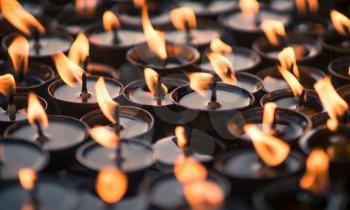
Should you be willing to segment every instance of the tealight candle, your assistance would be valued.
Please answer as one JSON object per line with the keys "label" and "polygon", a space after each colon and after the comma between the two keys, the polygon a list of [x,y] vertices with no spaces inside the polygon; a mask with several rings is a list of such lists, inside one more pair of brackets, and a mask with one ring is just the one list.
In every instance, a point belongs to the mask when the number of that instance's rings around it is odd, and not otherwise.
{"label": "tealight candle", "polygon": [[338,58],[332,61],[328,66],[328,71],[331,76],[332,81],[333,85],[337,88],[349,84],[350,78],[350,57],[346,56],[348,57],[344,57]]}
{"label": "tealight candle", "polygon": [[329,20],[319,15],[312,14],[314,15],[310,15],[303,17],[299,18],[293,26],[293,29],[295,33],[301,34],[305,34],[305,35],[317,38],[318,37],[323,37],[327,32],[330,27],[330,25]]}

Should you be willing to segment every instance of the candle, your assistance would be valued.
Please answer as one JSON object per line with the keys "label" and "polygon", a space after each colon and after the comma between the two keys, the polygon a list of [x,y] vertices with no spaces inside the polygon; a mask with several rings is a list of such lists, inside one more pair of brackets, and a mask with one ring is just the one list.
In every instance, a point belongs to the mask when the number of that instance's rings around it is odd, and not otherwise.
{"label": "candle", "polygon": [[328,71],[331,76],[332,82],[333,83],[335,87],[339,88],[339,87],[347,85],[350,80],[350,73],[349,69],[350,67],[350,62],[349,57],[343,57],[335,59],[329,64],[328,69]]}

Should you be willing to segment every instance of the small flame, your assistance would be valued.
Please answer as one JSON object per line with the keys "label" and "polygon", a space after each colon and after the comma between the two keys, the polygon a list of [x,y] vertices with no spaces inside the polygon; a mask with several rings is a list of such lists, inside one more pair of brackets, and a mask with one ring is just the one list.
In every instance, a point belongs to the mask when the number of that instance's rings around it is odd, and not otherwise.
{"label": "small flame", "polygon": [[283,24],[282,22],[277,20],[273,20],[267,19],[268,20],[263,20],[262,24],[261,22],[261,27],[270,43],[275,46],[278,46],[279,44],[279,37],[285,37],[286,35],[285,29]]}
{"label": "small flame", "polygon": [[101,126],[96,126],[90,130],[90,135],[96,142],[104,147],[112,149],[114,149],[118,147],[120,143],[120,137],[114,132],[105,127]]}
{"label": "small flame", "polygon": [[307,160],[306,165],[307,170],[305,174],[301,179],[300,182],[300,186],[305,189],[311,191],[315,193],[320,193],[324,191],[327,187],[329,183],[329,178],[328,174],[329,166],[329,158],[325,151],[321,149],[314,149],[310,154]]}
{"label": "small flame", "polygon": [[23,36],[16,36],[10,45],[8,49],[8,52],[10,57],[15,71],[18,72],[22,69],[25,72],[27,72],[28,68],[28,63],[29,47],[29,43],[27,39]]}
{"label": "small flame", "polygon": [[349,65],[348,72],[349,77],[350,75],[350,67]]}
{"label": "small flame", "polygon": [[239,5],[240,3],[240,8],[243,14],[248,16],[255,15],[259,12],[260,8],[259,2],[256,0],[240,0]]}
{"label": "small flame", "polygon": [[184,195],[187,201],[193,210],[211,210],[220,209],[224,202],[224,195],[223,191],[219,185],[211,181],[195,181],[184,185]]}
{"label": "small flame", "polygon": [[113,100],[111,96],[110,96],[106,87],[104,78],[103,77],[99,77],[96,83],[95,88],[97,101],[100,108],[102,112],[108,120],[109,119],[112,123],[116,123],[117,122],[115,116],[115,110],[117,109],[118,105],[118,103]]}
{"label": "small flame", "polygon": [[85,34],[83,33],[79,33],[77,37],[71,46],[68,56],[68,58],[76,64],[79,65],[86,60],[89,55],[89,41]]}
{"label": "small flame", "polygon": [[128,180],[126,175],[122,172],[115,168],[103,168],[99,173],[97,177],[96,186],[96,191],[97,193],[103,201],[109,204],[114,204],[121,200],[125,194],[127,190],[128,186]]}
{"label": "small flame", "polygon": [[82,79],[81,77],[84,71],[83,69],[78,66],[80,65],[78,65],[65,56],[62,52],[55,54],[53,57],[55,64],[57,70],[62,80],[68,85],[72,87],[76,86],[76,82],[80,83],[81,84],[82,83]]}
{"label": "small flame", "polygon": [[149,17],[147,5],[145,3],[142,8],[142,21],[143,29],[147,42],[148,46],[152,52],[158,56],[161,60],[165,60],[167,57],[166,45],[165,34],[162,32],[155,30],[152,25]]}
{"label": "small flame", "polygon": [[175,129],[175,134],[177,143],[179,147],[179,148],[184,149],[187,144],[187,140],[185,128],[182,126],[177,126]]}
{"label": "small flame", "polygon": [[263,131],[267,134],[271,135],[273,132],[271,128],[273,123],[275,119],[275,112],[277,107],[276,103],[272,102],[269,102],[264,105],[263,118]]}
{"label": "small flame", "polygon": [[109,32],[110,31],[120,28],[120,24],[121,26],[119,19],[117,17],[112,11],[108,10],[109,11],[104,12],[103,17],[103,24],[105,31]]}
{"label": "small flame", "polygon": [[293,68],[292,70],[294,75],[298,78],[300,78],[300,75],[296,60],[296,57],[294,49],[291,47],[286,47],[278,54],[279,64],[280,62],[280,67],[284,69],[290,69],[292,66]]}
{"label": "small flame", "polygon": [[[158,90],[157,85],[158,87],[159,77],[160,77],[158,73],[152,69],[150,68],[145,68],[144,71],[144,75],[147,86],[153,96],[157,96],[157,92]],[[165,95],[169,92],[168,91],[167,87],[163,84],[161,84],[163,93],[161,94]]]}
{"label": "small flame", "polygon": [[295,2],[297,9],[300,15],[301,14],[305,14],[309,11],[313,13],[317,12],[319,8],[318,0],[295,0]]}
{"label": "small flame", "polygon": [[251,138],[255,149],[257,153],[260,157],[267,165],[272,166],[277,166],[279,165],[287,158],[290,151],[290,146],[286,143],[279,139],[273,136],[263,133],[259,128],[252,124],[248,124],[244,126],[244,130],[249,137]]}
{"label": "small flame", "polygon": [[83,15],[93,15],[95,13],[98,1],[99,0],[75,0],[75,8],[78,13],[78,14]]}
{"label": "small flame", "polygon": [[205,180],[207,176],[208,173],[206,169],[202,164],[190,157],[187,157],[182,154],[179,154],[175,162],[174,171],[174,173],[177,179],[182,183],[188,183],[194,181],[198,181]]}
{"label": "small flame", "polygon": [[208,89],[213,81],[214,79],[213,75],[208,73],[195,72],[193,73],[188,73],[187,75],[190,82],[190,88],[192,89],[204,97],[205,95],[205,94],[204,90]]}
{"label": "small flame", "polygon": [[318,81],[314,86],[314,88],[318,94],[318,95],[330,118],[327,122],[327,126],[331,131],[335,131],[337,128],[339,123],[337,117],[339,116],[343,116],[345,112],[346,112],[348,108],[348,104],[340,97],[334,88],[329,77],[324,77],[324,78]]}
{"label": "small flame", "polygon": [[216,73],[225,83],[233,85],[237,82],[237,80],[234,73],[234,68],[232,63],[225,57],[219,54],[215,53],[209,53],[207,56]]}
{"label": "small flame", "polygon": [[142,8],[145,3],[146,5],[146,0],[133,0],[133,2],[136,8]]}
{"label": "small flame", "polygon": [[170,16],[172,23],[176,29],[183,31],[189,29],[193,29],[197,27],[197,22],[195,13],[193,9],[189,7],[182,7],[174,9],[170,12]]}
{"label": "small flame", "polygon": [[23,168],[19,169],[19,179],[20,183],[24,189],[28,190],[32,190],[34,188],[35,182],[37,178],[37,174],[36,173],[33,169],[27,168]]}
{"label": "small flame", "polygon": [[7,74],[0,76],[0,93],[1,93],[6,96],[10,94],[11,92],[14,93],[16,89],[16,83],[14,78],[12,74]]}
{"label": "small flame", "polygon": [[210,47],[211,51],[213,51],[215,53],[221,54],[223,55],[232,53],[232,47],[225,43],[219,38],[214,38],[211,42]]}
{"label": "small flame", "polygon": [[335,10],[332,10],[330,14],[333,25],[337,31],[337,32],[345,36],[350,34],[350,19],[346,17],[346,16],[339,12]]}
{"label": "small flame", "polygon": [[39,122],[43,128],[47,128],[48,126],[48,118],[46,114],[45,110],[41,104],[37,96],[33,93],[29,93],[28,98],[28,111],[27,115],[28,120],[31,125],[35,125],[36,122]]}
{"label": "small flame", "polygon": [[33,31],[30,31],[34,29],[33,28],[42,34],[45,33],[45,29],[38,20],[35,19],[29,12],[24,9],[18,1],[14,0],[1,0],[1,10],[4,17],[15,27],[27,35],[31,35]]}
{"label": "small flame", "polygon": [[278,67],[279,71],[283,77],[287,82],[293,92],[294,96],[298,97],[301,96],[304,90],[304,87],[303,87],[295,76],[287,70],[280,67]]}

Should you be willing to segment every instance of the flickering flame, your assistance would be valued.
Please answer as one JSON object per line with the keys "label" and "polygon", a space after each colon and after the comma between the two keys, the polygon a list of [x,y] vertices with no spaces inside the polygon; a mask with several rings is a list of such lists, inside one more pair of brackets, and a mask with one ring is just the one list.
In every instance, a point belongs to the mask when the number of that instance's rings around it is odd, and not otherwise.
{"label": "flickering flame", "polygon": [[350,67],[349,65],[348,72],[349,77],[350,75]]}
{"label": "flickering flame", "polygon": [[86,60],[89,55],[89,48],[90,48],[88,39],[84,33],[79,33],[77,37],[71,46],[68,56],[68,58],[76,64],[79,65]]}
{"label": "flickering flame", "polygon": [[217,184],[211,181],[195,181],[184,185],[184,195],[187,201],[193,210],[213,210],[220,209],[224,202],[224,193],[220,186]]}
{"label": "flickering flame", "polygon": [[345,35],[345,36],[350,34],[350,19],[346,17],[346,16],[339,12],[335,10],[332,10],[330,14],[333,25],[339,34],[340,33],[341,35]]}
{"label": "flickering flame", "polygon": [[190,157],[187,157],[182,154],[179,154],[175,162],[174,171],[174,173],[177,179],[182,183],[188,183],[194,181],[198,181],[205,180],[207,176],[208,173],[206,169],[202,164]]}
{"label": "flickering flame", "polygon": [[128,182],[127,177],[124,173],[115,168],[103,168],[99,173],[97,177],[96,184],[96,191],[97,193],[104,202],[110,204],[114,204],[121,200],[125,194],[127,190],[128,186]]}
{"label": "flickering flame", "polygon": [[33,32],[32,30],[34,29],[41,33],[45,33],[45,29],[41,24],[41,23],[34,18],[29,12],[24,9],[18,1],[14,0],[1,0],[1,8],[3,16],[15,27],[27,35],[31,35]]}
{"label": "flickering flame", "polygon": [[263,129],[264,133],[268,134],[272,134],[273,132],[271,128],[273,123],[275,119],[275,112],[277,107],[276,103],[272,102],[269,102],[264,105],[263,118]]}
{"label": "flickering flame", "polygon": [[279,165],[287,158],[290,151],[290,146],[286,143],[276,137],[263,133],[259,128],[252,124],[248,124],[244,126],[244,130],[248,136],[252,139],[253,144],[256,151],[259,156],[267,165],[272,166],[277,166]]}
{"label": "flickering flame", "polygon": [[204,91],[209,88],[214,79],[213,75],[208,73],[195,72],[193,73],[188,73],[187,75],[190,82],[190,88],[198,93],[204,97],[205,96],[205,92]]}
{"label": "flickering flame", "polygon": [[109,10],[105,12],[104,11],[103,18],[103,24],[105,31],[109,32],[110,31],[120,28],[120,22],[116,15],[111,11]]}
{"label": "flickering flame", "polygon": [[268,20],[263,20],[262,24],[261,22],[261,27],[265,34],[268,40],[272,45],[277,46],[279,45],[279,38],[287,36],[286,35],[286,34],[284,26],[282,22],[277,20],[273,20],[267,19]]}
{"label": "flickering flame", "polygon": [[329,177],[328,173],[329,167],[329,158],[325,151],[321,149],[314,149],[310,154],[307,160],[306,165],[307,170],[305,174],[301,179],[300,182],[300,186],[305,189],[311,191],[315,193],[320,193],[324,191],[327,187],[329,183]]}
{"label": "flickering flame", "polygon": [[177,144],[180,147],[178,148],[184,149],[187,144],[187,140],[185,128],[182,126],[177,126],[175,129],[175,133]]}
{"label": "flickering flame", "polygon": [[295,77],[300,78],[300,75],[296,60],[296,57],[294,49],[291,47],[286,47],[278,54],[278,58],[279,62],[281,68],[286,69],[291,69],[292,66],[293,68],[292,70]]}
{"label": "flickering flame", "polygon": [[10,94],[11,92],[14,93],[16,89],[16,83],[14,78],[12,74],[7,74],[0,76],[0,93],[1,93],[6,96]]}
{"label": "flickering flame", "polygon": [[82,75],[84,71],[81,67],[72,61],[68,58],[61,52],[56,54],[53,57],[57,71],[63,81],[68,85],[72,87],[76,86],[76,82],[80,83],[81,85],[82,81]]}
{"label": "flickering flame", "polygon": [[197,22],[195,13],[193,9],[189,7],[182,7],[174,9],[170,12],[170,16],[172,23],[176,29],[183,31],[189,29],[193,29],[197,27]]}
{"label": "flickering flame", "polygon": [[152,25],[149,17],[147,5],[145,3],[142,8],[142,21],[143,29],[147,42],[148,46],[153,53],[158,56],[161,60],[165,60],[167,57],[166,45],[165,34],[162,32],[155,30]]}
{"label": "flickering flame", "polygon": [[115,116],[115,110],[117,109],[118,105],[118,103],[114,101],[110,95],[109,94],[107,88],[105,84],[105,81],[103,77],[99,77],[96,83],[95,88],[97,101],[100,108],[105,117],[113,123],[115,123],[117,122]]}
{"label": "flickering flame", "polygon": [[286,69],[279,67],[278,66],[279,71],[283,77],[287,82],[289,86],[293,92],[294,96],[298,97],[301,96],[304,90],[304,88],[300,83],[296,77],[290,72]]}
{"label": "flickering flame", "polygon": [[209,53],[207,56],[212,66],[216,73],[225,83],[233,85],[237,82],[237,80],[234,73],[234,68],[232,63],[225,57],[219,54],[215,53]]}
{"label": "flickering flame", "polygon": [[140,8],[144,7],[143,6],[146,2],[146,0],[133,0],[133,2],[135,6],[135,7]]}
{"label": "flickering flame", "polygon": [[260,6],[258,1],[256,0],[240,0],[239,5],[240,3],[240,8],[243,14],[251,16],[251,15],[255,15],[259,12]]}
{"label": "flickering flame", "polygon": [[[157,85],[158,87],[159,77],[160,77],[158,73],[152,69],[150,68],[145,68],[144,71],[144,75],[147,86],[153,96],[157,96],[157,92],[158,90]],[[163,84],[161,84],[162,90],[162,95],[166,95],[168,92],[168,91],[167,87]]]}
{"label": "flickering flame", "polygon": [[318,11],[319,7],[318,0],[295,0],[296,5],[297,9],[300,14],[305,14],[309,11],[313,13]]}
{"label": "flickering flame", "polygon": [[27,190],[32,190],[34,188],[35,182],[37,178],[37,174],[36,173],[33,169],[27,168],[22,168],[20,169],[19,170],[19,180],[22,187]]}
{"label": "flickering flame", "polygon": [[48,126],[48,118],[46,114],[45,110],[41,104],[37,96],[33,93],[29,93],[28,98],[28,111],[27,115],[28,120],[31,125],[35,125],[36,121],[37,123],[38,121],[43,128],[47,128]]}
{"label": "flickering flame", "polygon": [[23,36],[16,36],[10,45],[8,49],[8,52],[10,57],[15,71],[18,72],[21,70],[25,72],[23,73],[27,72],[28,68],[28,63],[29,47],[29,43],[27,39]]}
{"label": "flickering flame", "polygon": [[98,1],[99,0],[75,0],[75,8],[77,12],[81,15],[93,15],[95,13]]}
{"label": "flickering flame", "polygon": [[326,111],[327,111],[330,118],[327,122],[327,126],[331,131],[335,131],[337,128],[339,123],[337,117],[345,115],[343,114],[348,110],[348,105],[345,100],[340,97],[332,85],[330,77],[324,77],[324,78],[320,80],[314,85],[314,89],[315,89]]}
{"label": "flickering flame", "polygon": [[211,51],[213,51],[215,53],[221,54],[223,55],[232,53],[232,47],[225,43],[219,38],[214,38],[211,42],[210,47]]}
{"label": "flickering flame", "polygon": [[100,126],[96,126],[90,130],[90,135],[96,142],[104,147],[112,149],[114,149],[118,147],[120,143],[120,137],[114,132],[110,130],[106,127]]}

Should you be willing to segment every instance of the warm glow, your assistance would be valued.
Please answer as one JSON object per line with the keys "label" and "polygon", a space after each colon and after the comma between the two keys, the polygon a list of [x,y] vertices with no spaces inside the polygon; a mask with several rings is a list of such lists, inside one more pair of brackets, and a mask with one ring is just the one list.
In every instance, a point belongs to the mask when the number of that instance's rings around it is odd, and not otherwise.
{"label": "warm glow", "polygon": [[244,126],[244,130],[248,136],[252,139],[253,144],[256,151],[259,156],[267,165],[272,166],[277,166],[279,165],[287,158],[290,151],[290,146],[285,142],[284,142],[276,137],[263,133],[256,125],[252,124],[248,124]]}
{"label": "warm glow", "polygon": [[300,14],[305,14],[309,11],[313,13],[318,11],[319,7],[318,0],[295,0],[295,2],[297,9]]}
{"label": "warm glow", "polygon": [[68,56],[69,59],[78,65],[81,65],[82,62],[83,64],[89,55],[89,41],[85,34],[83,33],[79,33],[77,37],[71,46]]}
{"label": "warm glow", "polygon": [[3,16],[15,27],[27,35],[31,35],[33,32],[33,28],[41,33],[45,33],[45,28],[28,12],[22,7],[20,3],[15,0],[1,0],[1,11]]}
{"label": "warm glow", "polygon": [[22,168],[20,169],[19,170],[19,180],[22,187],[27,190],[32,190],[34,188],[35,182],[37,178],[37,174],[36,173],[33,169],[27,168]]}
{"label": "warm glow", "polygon": [[110,31],[120,28],[120,22],[116,15],[113,12],[109,10],[105,12],[104,11],[103,18],[103,24],[105,31],[109,32]]}
{"label": "warm glow", "polygon": [[77,12],[81,15],[93,15],[95,12],[97,6],[98,0],[75,0],[75,7]]}
{"label": "warm glow", "polygon": [[314,86],[315,89],[326,111],[327,111],[330,118],[327,122],[327,125],[330,130],[335,131],[337,128],[339,123],[337,117],[340,117],[344,115],[348,108],[348,105],[345,100],[340,97],[332,85],[330,77],[324,77],[324,78],[318,81]]}
{"label": "warm glow", "polygon": [[189,29],[193,29],[197,27],[197,22],[195,13],[193,9],[189,7],[183,7],[174,9],[170,12],[170,16],[172,23],[176,29],[183,31]]}
{"label": "warm glow", "polygon": [[37,96],[33,93],[29,93],[28,98],[28,111],[27,115],[28,120],[31,125],[35,125],[36,121],[37,123],[38,121],[43,128],[47,128],[48,126],[48,118],[46,114],[45,110],[39,100]]}
{"label": "warm glow", "polygon": [[240,3],[240,8],[243,14],[251,16],[251,15],[255,15],[259,12],[260,6],[258,1],[256,0],[240,0],[239,5]]}
{"label": "warm glow", "polygon": [[330,14],[333,25],[337,31],[339,33],[346,36],[350,34],[350,19],[346,17],[346,16],[339,12],[334,10],[332,10]]}
{"label": "warm glow", "polygon": [[310,154],[307,160],[306,165],[306,170],[307,168],[305,175],[301,178],[300,182],[300,186],[305,189],[311,191],[315,193],[320,193],[324,191],[327,187],[329,182],[328,169],[329,171],[329,158],[326,152],[321,149],[314,149]]}
{"label": "warm glow", "polygon": [[145,68],[144,71],[144,76],[147,86],[149,90],[153,96],[164,95],[165,95],[169,92],[168,91],[167,87],[163,84],[161,84],[161,93],[158,93],[159,89],[158,87],[159,77],[160,77],[158,73],[152,69],[150,68]]}
{"label": "warm glow", "polygon": [[211,42],[210,47],[211,51],[213,51],[215,53],[221,54],[223,55],[232,53],[232,47],[225,43],[219,38],[214,38]]}
{"label": "warm glow", "polygon": [[106,203],[110,204],[114,204],[121,200],[125,194],[127,190],[128,186],[128,180],[126,175],[122,172],[115,168],[103,168],[99,173],[97,177],[96,184],[96,191],[100,198]]}
{"label": "warm glow", "polygon": [[62,53],[61,52],[56,54],[53,57],[57,71],[63,81],[68,85],[72,87],[76,86],[76,82],[80,83],[81,85],[82,81],[82,75],[84,71],[81,67],[72,61],[68,58]]}
{"label": "warm glow", "polygon": [[184,184],[187,183],[194,181],[198,181],[205,180],[207,176],[207,171],[205,167],[202,164],[190,157],[187,157],[182,154],[179,154],[175,162],[174,171],[174,173],[176,177],[179,181],[180,182]]}
{"label": "warm glow", "polygon": [[164,60],[167,58],[166,43],[165,34],[162,32],[155,30],[152,25],[149,17],[147,5],[145,3],[142,8],[142,21],[143,29],[147,42],[148,46],[152,52],[162,60]]}
{"label": "warm glow", "polygon": [[293,92],[294,96],[298,97],[301,96],[304,90],[304,88],[300,83],[296,77],[290,72],[286,69],[279,67],[278,66],[279,71],[283,77],[286,81]]}
{"label": "warm glow", "polygon": [[16,36],[10,45],[8,49],[8,53],[10,57],[15,71],[17,72],[22,71],[27,72],[28,68],[28,63],[29,47],[29,43],[27,39],[23,36]]}
{"label": "warm glow", "polygon": [[120,137],[114,132],[110,130],[106,127],[102,126],[96,126],[90,130],[90,135],[96,142],[104,147],[112,149],[114,149],[118,147],[120,143]]}
{"label": "warm glow", "polygon": [[227,58],[222,55],[215,53],[209,53],[207,56],[212,66],[216,73],[221,79],[224,82],[228,84],[234,85],[237,81],[236,77],[235,77],[233,64]]}
{"label": "warm glow", "polygon": [[208,89],[213,81],[214,79],[213,75],[208,73],[195,72],[193,73],[188,73],[187,75],[190,82],[190,88],[195,91],[199,94],[203,96],[205,96],[205,94],[204,90]]}
{"label": "warm glow", "polygon": [[277,107],[276,103],[272,102],[269,102],[264,105],[263,116],[263,124],[262,122],[263,128],[262,126],[264,133],[269,134],[273,134],[272,125],[275,119],[275,112]]}
{"label": "warm glow", "polygon": [[99,77],[96,83],[95,88],[97,101],[100,108],[105,117],[113,123],[117,123],[115,116],[115,112],[118,106],[118,103],[113,100],[111,96],[110,96],[106,87],[104,78],[103,77]]}
{"label": "warm glow", "polygon": [[180,147],[178,148],[184,149],[187,144],[187,140],[185,128],[182,126],[177,126],[175,129],[175,133],[177,144]]}
{"label": "warm glow", "polygon": [[348,72],[349,77],[350,75],[350,67],[349,65]]}
{"label": "warm glow", "polygon": [[133,0],[133,2],[135,6],[135,7],[139,8],[143,8],[142,7],[146,2],[146,0]]}
{"label": "warm glow", "polygon": [[11,92],[14,93],[16,89],[16,83],[14,78],[12,74],[5,74],[0,76],[0,93],[1,93],[6,96],[10,94]]}
{"label": "warm glow", "polygon": [[269,20],[263,20],[262,24],[261,22],[261,27],[270,43],[275,46],[278,46],[279,44],[279,38],[287,36],[286,35],[286,34],[284,26],[282,22],[277,20],[273,20],[267,19]]}
{"label": "warm glow", "polygon": [[[296,60],[296,57],[294,49],[291,47],[287,47],[283,49],[278,55],[279,64],[281,68],[290,70],[291,69],[296,78],[300,78],[300,75]],[[294,67],[293,68],[293,69],[290,68]]]}

